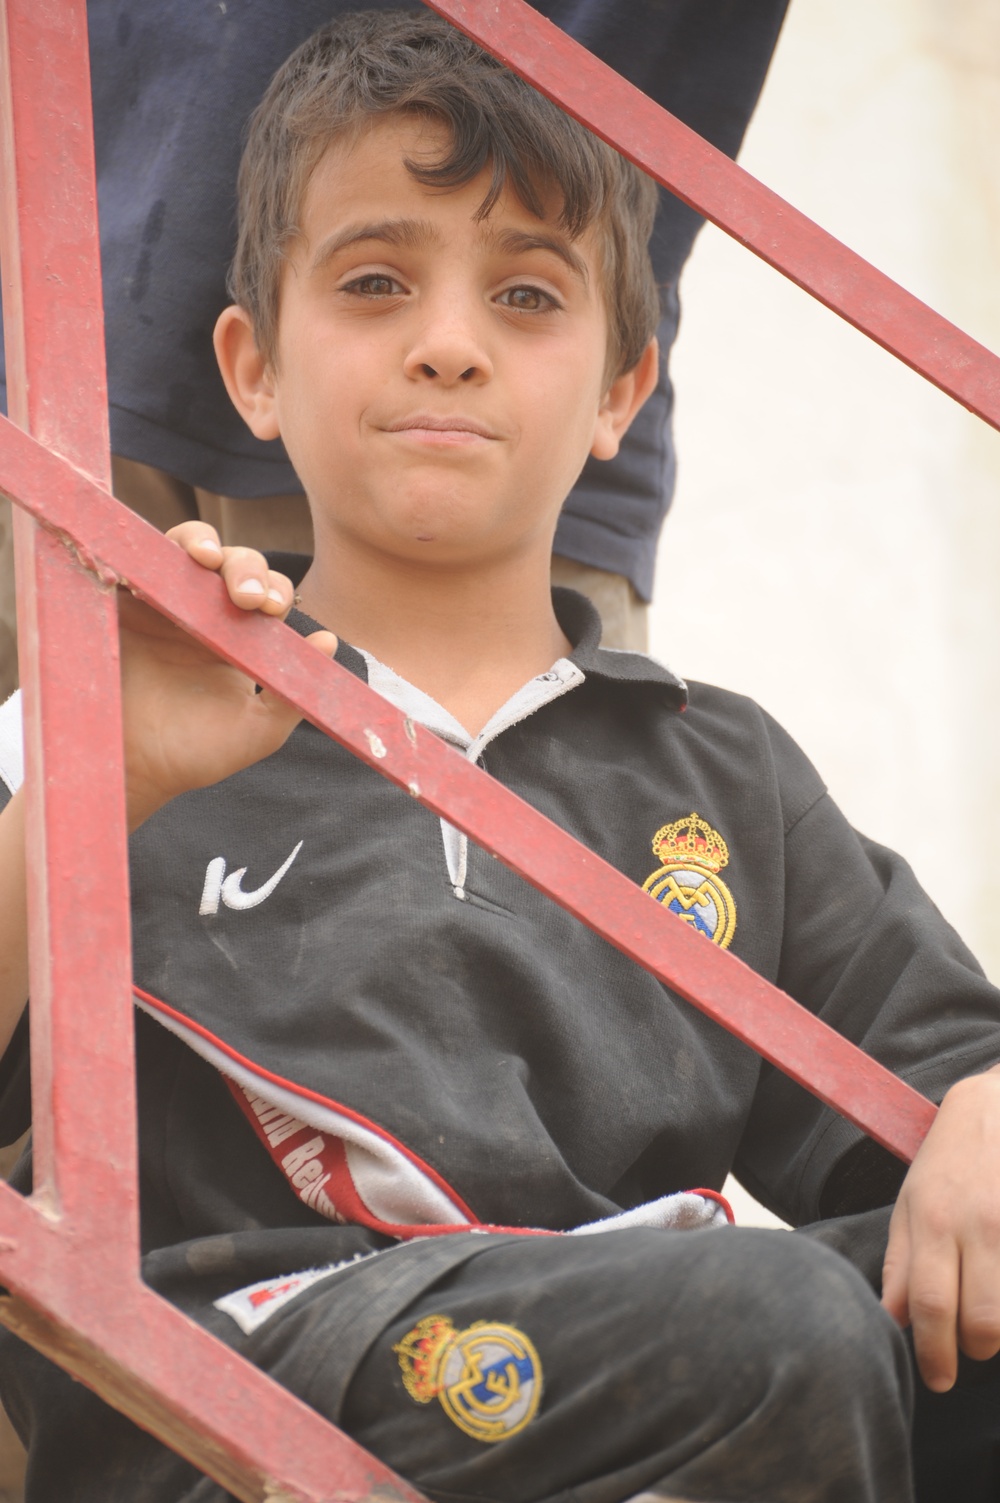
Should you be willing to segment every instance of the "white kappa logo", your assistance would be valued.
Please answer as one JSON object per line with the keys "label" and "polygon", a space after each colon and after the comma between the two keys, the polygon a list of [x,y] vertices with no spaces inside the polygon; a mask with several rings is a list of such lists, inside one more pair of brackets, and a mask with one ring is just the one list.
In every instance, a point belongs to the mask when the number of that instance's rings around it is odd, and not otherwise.
{"label": "white kappa logo", "polygon": [[290,855],[272,876],[261,886],[249,892],[243,890],[241,884],[247,868],[242,867],[226,875],[226,861],[224,857],[215,858],[208,863],[199,910],[199,916],[218,914],[220,901],[227,907],[234,910],[248,910],[257,906],[270,896],[291,866],[304,844],[301,839]]}

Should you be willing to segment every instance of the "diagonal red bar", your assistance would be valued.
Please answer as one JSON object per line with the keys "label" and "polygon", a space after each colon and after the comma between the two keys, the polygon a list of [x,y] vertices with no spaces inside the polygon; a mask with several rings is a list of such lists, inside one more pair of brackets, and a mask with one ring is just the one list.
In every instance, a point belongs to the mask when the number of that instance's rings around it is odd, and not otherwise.
{"label": "diagonal red bar", "polygon": [[90,481],[23,435],[0,424],[0,489],[70,540],[94,568],[114,571],[144,598],[227,658],[296,705],[312,722],[432,810],[445,817],[547,895],[903,1159],[911,1159],[935,1115],[932,1104],[735,957],[707,943],[622,875],[500,784],[412,722],[339,666],[321,661],[301,639],[277,623],[243,613],[229,603],[220,580],[210,576]]}
{"label": "diagonal red bar", "polygon": [[993,426],[1000,427],[1000,359],[836,239],[659,106],[521,0],[425,0],[431,6],[701,214],[924,377]]}

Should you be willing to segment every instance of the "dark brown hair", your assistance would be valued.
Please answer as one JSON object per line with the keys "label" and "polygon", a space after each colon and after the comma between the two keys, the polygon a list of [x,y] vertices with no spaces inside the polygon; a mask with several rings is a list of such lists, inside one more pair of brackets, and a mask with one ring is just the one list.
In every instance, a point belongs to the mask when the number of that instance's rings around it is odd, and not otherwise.
{"label": "dark brown hair", "polygon": [[295,51],[278,72],[250,122],[239,178],[239,239],[230,278],[230,294],[250,315],[260,351],[271,361],[275,353],[282,257],[298,230],[298,217],[311,173],[330,141],[359,130],[372,117],[408,111],[443,122],[451,136],[451,149],[434,165],[405,164],[418,182],[443,188],[464,186],[487,168],[492,180],[477,214],[485,218],[508,183],[526,208],[541,219],[554,195],[561,205],[557,221],[572,240],[593,224],[597,231],[610,330],[607,372],[612,379],[634,367],[656,330],[658,298],[647,248],[656,206],[656,188],[649,178],[445,21],[426,11],[352,12],[323,27]]}

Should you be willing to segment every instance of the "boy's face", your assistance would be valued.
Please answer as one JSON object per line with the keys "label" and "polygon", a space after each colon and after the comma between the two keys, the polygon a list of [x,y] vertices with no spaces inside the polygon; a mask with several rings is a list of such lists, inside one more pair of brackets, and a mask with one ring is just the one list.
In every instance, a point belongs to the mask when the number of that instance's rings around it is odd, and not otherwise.
{"label": "boy's face", "polygon": [[281,288],[276,358],[270,370],[257,357],[245,322],[216,338],[223,369],[249,422],[260,438],[281,435],[310,499],[318,539],[441,564],[481,562],[520,550],[548,549],[560,507],[590,451],[609,458],[640,400],[634,373],[606,389],[607,322],[598,254],[589,233],[571,244],[553,222],[539,221],[508,194],[482,222],[474,218],[487,188],[486,176],[454,191],[421,186],[404,167],[404,158],[438,160],[445,141],[436,123],[393,115],[375,122],[356,141],[334,143],[322,157],[308,184],[300,218],[301,232],[290,250]]}

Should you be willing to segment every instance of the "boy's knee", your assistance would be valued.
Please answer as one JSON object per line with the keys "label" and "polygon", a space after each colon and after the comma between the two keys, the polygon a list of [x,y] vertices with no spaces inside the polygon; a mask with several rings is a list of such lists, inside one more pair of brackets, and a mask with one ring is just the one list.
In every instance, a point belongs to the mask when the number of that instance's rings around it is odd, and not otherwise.
{"label": "boy's knee", "polygon": [[734,1338],[742,1332],[748,1344],[765,1339],[772,1348],[780,1348],[789,1360],[799,1353],[809,1362],[822,1352],[824,1363],[855,1365],[865,1354],[888,1359],[905,1371],[905,1349],[899,1331],[882,1309],[868,1284],[846,1259],[822,1245],[790,1232],[734,1229],[705,1249],[706,1274],[712,1285],[711,1296],[733,1322]]}
{"label": "boy's knee", "polygon": [[754,1404],[775,1416],[779,1434],[808,1433],[815,1466],[831,1466],[840,1447],[862,1445],[861,1435],[878,1430],[886,1470],[891,1472],[905,1453],[912,1394],[912,1378],[902,1334],[878,1302],[869,1285],[850,1263],[824,1246],[788,1232],[735,1232],[723,1235],[708,1261],[718,1263],[717,1286],[725,1284],[728,1292],[717,1300],[720,1317],[729,1321],[729,1369],[734,1403],[745,1403],[752,1392]]}
{"label": "boy's knee", "polygon": [[[703,1342],[697,1366],[714,1439],[696,1465],[700,1486],[717,1474],[720,1488],[739,1449],[746,1480],[759,1480],[762,1496],[775,1496],[771,1480],[793,1455],[803,1478],[825,1478],[832,1491],[803,1489],[788,1497],[901,1498],[907,1496],[910,1371],[902,1335],[880,1306],[868,1284],[841,1255],[794,1233],[735,1230],[695,1234],[705,1245],[690,1252],[699,1269],[693,1283],[700,1291]],[[830,1479],[843,1479],[839,1494]]]}
{"label": "boy's knee", "polygon": [[[880,1390],[906,1398],[909,1386],[909,1367],[901,1334],[879,1304],[867,1283],[845,1259],[823,1246],[789,1232],[734,1229],[670,1235],[657,1247],[658,1232],[644,1233],[643,1266],[634,1268],[624,1287],[643,1285],[644,1318],[679,1342],[679,1350],[699,1351],[699,1365],[711,1384],[725,1372],[737,1379],[736,1389],[761,1394],[778,1385],[788,1396],[814,1390],[819,1373],[824,1393]],[[715,1377],[708,1376],[704,1359],[715,1349]]]}

